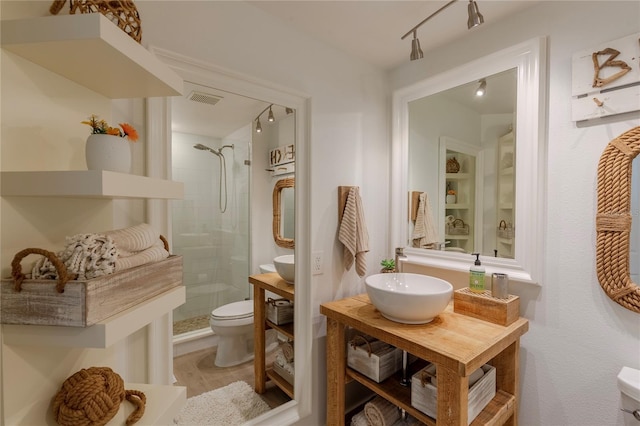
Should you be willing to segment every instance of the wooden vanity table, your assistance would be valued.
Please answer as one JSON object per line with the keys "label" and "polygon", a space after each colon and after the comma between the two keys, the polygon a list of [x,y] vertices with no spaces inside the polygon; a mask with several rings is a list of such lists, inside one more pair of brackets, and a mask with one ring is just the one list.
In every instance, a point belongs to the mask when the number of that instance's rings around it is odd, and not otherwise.
{"label": "wooden vanity table", "polygon": [[[519,369],[519,339],[528,329],[528,320],[520,318],[508,326],[498,325],[453,312],[453,302],[437,317],[430,323],[419,325],[402,324],[385,319],[371,302],[366,294],[321,304],[319,311],[327,317],[327,425],[343,425],[345,421],[345,383],[354,379],[427,425],[468,425],[468,380],[470,374],[486,363],[496,368],[496,395],[475,419],[471,425],[517,425],[517,416]],[[395,346],[437,366],[437,421],[411,406],[411,388],[400,385],[401,372],[380,383],[374,382],[346,365],[346,330],[347,326]],[[409,376],[416,371],[409,368]]]}
{"label": "wooden vanity table", "polygon": [[271,380],[291,398],[294,398],[293,386],[271,368],[267,369],[265,361],[265,348],[266,344],[265,333],[267,329],[272,328],[292,340],[294,339],[294,323],[279,325],[273,323],[266,318],[266,290],[274,293],[281,297],[291,301],[294,301],[294,286],[286,283],[277,273],[273,272],[249,276],[249,281],[254,287],[254,348],[255,392],[262,395],[266,390],[266,384],[267,380]]}

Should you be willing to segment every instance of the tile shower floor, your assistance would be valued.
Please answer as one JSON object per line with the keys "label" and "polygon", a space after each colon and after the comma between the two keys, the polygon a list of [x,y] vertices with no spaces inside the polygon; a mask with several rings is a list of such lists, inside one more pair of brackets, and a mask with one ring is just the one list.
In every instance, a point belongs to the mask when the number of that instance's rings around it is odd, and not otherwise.
{"label": "tile shower floor", "polygon": [[[187,397],[195,396],[205,392],[220,388],[239,380],[246,381],[252,388],[254,384],[254,367],[253,360],[236,366],[223,368],[214,365],[216,351],[214,347],[179,356],[174,358],[174,374],[177,380],[175,385],[187,387]],[[267,392],[260,396],[272,409],[291,400],[286,394],[271,382],[267,382]],[[272,364],[276,351],[272,351],[267,357],[266,361],[267,365]]]}
{"label": "tile shower floor", "polygon": [[173,323],[173,335],[176,336],[188,332],[203,329],[207,329],[210,327],[209,322],[209,315],[203,315],[178,321]]}

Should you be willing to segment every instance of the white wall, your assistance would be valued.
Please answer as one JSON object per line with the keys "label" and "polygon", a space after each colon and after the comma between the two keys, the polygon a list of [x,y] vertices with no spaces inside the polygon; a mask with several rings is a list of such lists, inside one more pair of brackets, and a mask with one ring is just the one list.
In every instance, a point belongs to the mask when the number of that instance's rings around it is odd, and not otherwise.
{"label": "white wall", "polygon": [[521,313],[530,320],[530,330],[521,340],[521,406],[519,419],[521,425],[606,425],[623,424],[623,413],[619,411],[619,393],[616,387],[616,376],[623,365],[640,369],[640,316],[612,302],[599,287],[595,271],[595,225],[597,164],[603,149],[610,140],[640,123],[637,113],[580,126],[571,121],[571,57],[574,52],[640,31],[640,2],[587,1],[549,2],[542,3],[503,23],[492,24],[489,17],[485,16],[486,24],[462,40],[432,52],[425,52],[423,61],[409,63],[393,71],[390,76],[393,88],[400,88],[475,58],[537,36],[548,36],[548,131],[547,216],[545,273],[541,288],[530,286],[513,286],[512,292],[521,295]]}

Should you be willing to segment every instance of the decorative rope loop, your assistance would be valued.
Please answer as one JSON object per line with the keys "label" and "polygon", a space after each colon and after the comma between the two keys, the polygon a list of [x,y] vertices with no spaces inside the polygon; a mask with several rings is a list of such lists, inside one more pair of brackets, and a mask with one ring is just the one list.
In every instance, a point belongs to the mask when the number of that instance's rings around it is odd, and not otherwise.
{"label": "decorative rope loop", "polygon": [[599,283],[603,289],[611,299],[627,309],[640,313],[640,287],[631,280],[629,262],[631,220],[631,189],[632,161],[640,152],[640,126],[631,129],[609,142],[602,153],[598,166],[598,202],[596,218],[596,266]]}
{"label": "decorative rope loop", "polygon": [[26,276],[22,272],[21,262],[23,258],[30,254],[39,254],[48,258],[55,267],[59,277],[56,288],[59,293],[63,293],[66,283],[71,279],[75,279],[77,275],[69,275],[66,267],[62,261],[57,257],[55,253],[43,249],[35,248],[26,248],[15,255],[11,264],[12,270],[11,275],[14,280],[14,287],[15,291],[20,292],[22,289],[22,284]]}
{"label": "decorative rope loop", "polygon": [[136,408],[134,412],[130,414],[126,421],[127,426],[134,424],[143,416],[147,397],[141,391],[133,390],[125,390],[122,378],[108,367],[91,367],[87,369],[82,369],[66,379],[61,388],[54,398],[52,410],[57,423],[62,426],[102,426],[108,423],[116,414],[122,401],[126,399],[134,404]]}

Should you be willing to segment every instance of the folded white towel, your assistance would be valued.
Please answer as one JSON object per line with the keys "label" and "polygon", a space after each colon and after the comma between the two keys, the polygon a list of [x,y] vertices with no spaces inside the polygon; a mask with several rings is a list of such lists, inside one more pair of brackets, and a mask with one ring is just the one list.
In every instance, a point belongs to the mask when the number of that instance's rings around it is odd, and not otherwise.
{"label": "folded white towel", "polygon": [[[83,280],[90,279],[113,273],[116,269],[117,253],[116,247],[112,239],[103,235],[91,234],[78,234],[66,238],[66,245],[64,249],[55,254],[66,267],[70,275],[77,274],[77,280]],[[49,259],[43,256],[37,260],[32,269],[31,279],[58,279],[57,271]]]}
{"label": "folded white towel", "polygon": [[372,426],[391,426],[400,419],[400,411],[396,406],[379,396],[376,396],[373,400],[366,403],[364,407],[364,412],[368,422]]}
{"label": "folded white towel", "polygon": [[[77,274],[77,280],[86,280],[109,274],[167,258],[169,254],[160,238],[160,234],[149,225],[144,223],[132,227],[110,231],[99,234],[78,234],[66,238],[65,249],[55,254],[65,265],[70,274]],[[31,274],[32,279],[58,279],[56,269],[45,256],[36,261]]]}
{"label": "folded white towel", "polygon": [[413,247],[418,247],[423,248],[438,242],[438,233],[435,224],[431,208],[427,198],[427,194],[423,192],[419,195],[419,200],[416,219],[412,236],[413,243]]}
{"label": "folded white towel", "polygon": [[106,235],[112,238],[118,250],[119,257],[127,257],[151,247],[159,241],[160,235],[152,226],[146,223],[142,223],[137,225],[125,228],[103,232],[101,234]]}
{"label": "folded white towel", "polygon": [[115,263],[115,270],[116,272],[142,265],[149,263],[157,262],[168,257],[169,255],[168,251],[164,248],[164,245],[161,240],[157,240],[156,244],[146,249],[136,253],[134,253],[126,257],[118,257]]}
{"label": "folded white towel", "polygon": [[362,277],[366,274],[366,254],[369,250],[369,238],[363,211],[361,199],[357,187],[351,187],[348,194],[339,230],[339,241],[344,245],[343,256],[346,270],[349,270],[353,264],[355,259],[357,274]]}

